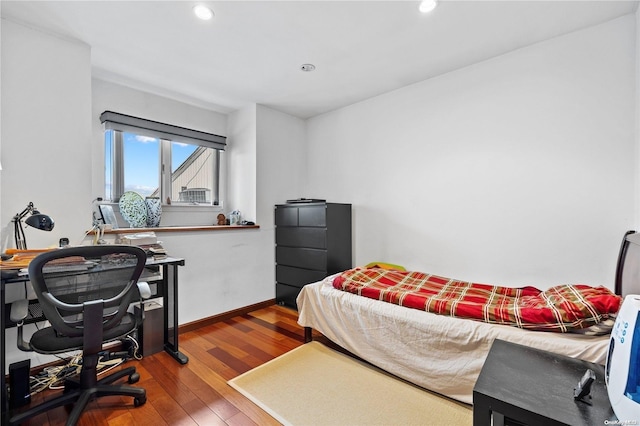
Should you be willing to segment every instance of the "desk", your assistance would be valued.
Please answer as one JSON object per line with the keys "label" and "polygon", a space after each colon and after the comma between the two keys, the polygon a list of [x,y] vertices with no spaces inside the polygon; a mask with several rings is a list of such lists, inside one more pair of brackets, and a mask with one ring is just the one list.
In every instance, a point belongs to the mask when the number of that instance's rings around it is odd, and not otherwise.
{"label": "desk", "polygon": [[[150,267],[156,266],[162,268],[162,279],[156,282],[162,287],[157,290],[163,297],[164,324],[164,350],[180,363],[185,365],[189,358],[178,350],[178,266],[184,266],[184,259],[169,257],[161,260],[154,260],[149,258],[146,265]],[[7,277],[3,276],[0,287],[0,308],[1,312],[0,342],[3,346],[0,350],[0,362],[2,370],[0,381],[2,420],[8,413],[8,405],[7,390],[5,381],[6,359],[5,350],[6,346],[5,337],[5,331],[8,326],[13,326],[13,324],[7,324],[7,319],[5,292],[5,286],[17,283],[24,283],[29,280],[28,276],[17,276]]]}
{"label": "desk", "polygon": [[[604,366],[496,339],[489,352],[473,391],[473,426],[494,425],[509,424],[512,419],[516,424],[535,425],[583,425],[588,426],[609,424],[614,424],[616,418],[610,405],[604,379]],[[596,379],[591,388],[592,399],[587,399],[591,405],[573,399],[573,389],[587,369],[592,369],[596,375]]]}

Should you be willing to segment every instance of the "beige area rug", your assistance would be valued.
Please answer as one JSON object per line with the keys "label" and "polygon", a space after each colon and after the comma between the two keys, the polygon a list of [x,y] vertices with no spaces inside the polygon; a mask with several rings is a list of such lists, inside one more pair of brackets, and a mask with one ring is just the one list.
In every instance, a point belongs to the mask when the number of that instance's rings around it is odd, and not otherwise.
{"label": "beige area rug", "polygon": [[404,425],[472,425],[472,410],[470,406],[441,397],[393,377],[377,369],[343,354],[330,349],[318,342],[311,342],[297,348],[271,361],[232,379],[228,383],[284,425],[302,426],[307,425]]}

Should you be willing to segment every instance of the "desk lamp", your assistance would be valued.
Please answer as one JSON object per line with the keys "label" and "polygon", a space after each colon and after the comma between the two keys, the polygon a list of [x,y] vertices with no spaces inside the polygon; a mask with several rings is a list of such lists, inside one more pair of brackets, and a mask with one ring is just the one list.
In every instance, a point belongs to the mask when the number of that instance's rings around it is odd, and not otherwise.
{"label": "desk lamp", "polygon": [[48,215],[42,214],[37,210],[32,202],[29,202],[26,208],[20,213],[16,214],[13,218],[16,248],[22,250],[27,249],[27,245],[23,227],[22,224],[22,219],[30,213],[32,214],[25,221],[26,225],[45,231],[51,231],[54,227],[54,221]]}

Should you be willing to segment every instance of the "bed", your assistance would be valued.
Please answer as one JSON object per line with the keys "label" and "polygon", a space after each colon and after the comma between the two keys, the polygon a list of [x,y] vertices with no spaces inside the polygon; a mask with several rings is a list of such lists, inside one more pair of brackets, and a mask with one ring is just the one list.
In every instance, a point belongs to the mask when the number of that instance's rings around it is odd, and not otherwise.
{"label": "bed", "polygon": [[[304,286],[297,299],[299,314],[298,323],[305,328],[305,340],[311,340],[311,329],[316,330],[333,342],[357,356],[390,373],[424,388],[468,404],[472,404],[472,390],[491,346],[496,338],[602,364],[604,363],[609,343],[609,334],[595,336],[576,333],[564,333],[536,331],[435,314],[361,296],[334,288],[333,281],[339,274],[334,274],[319,282]],[[624,236],[619,253],[615,281],[615,293],[622,296],[640,293],[640,235],[630,230]]]}

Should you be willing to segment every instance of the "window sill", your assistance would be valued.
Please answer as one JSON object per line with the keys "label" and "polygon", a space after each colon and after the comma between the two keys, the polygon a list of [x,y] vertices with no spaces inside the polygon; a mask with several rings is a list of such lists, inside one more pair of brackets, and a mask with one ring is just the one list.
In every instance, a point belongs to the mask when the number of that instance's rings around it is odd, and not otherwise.
{"label": "window sill", "polygon": [[[181,232],[204,231],[210,232],[211,231],[233,231],[251,229],[259,229],[260,225],[213,225],[211,226],[172,226],[162,227],[140,228],[121,228],[109,230],[105,230],[104,234],[128,234],[150,232],[156,232],[160,233],[169,232]],[[90,235],[95,234],[95,231],[91,231]]]}

